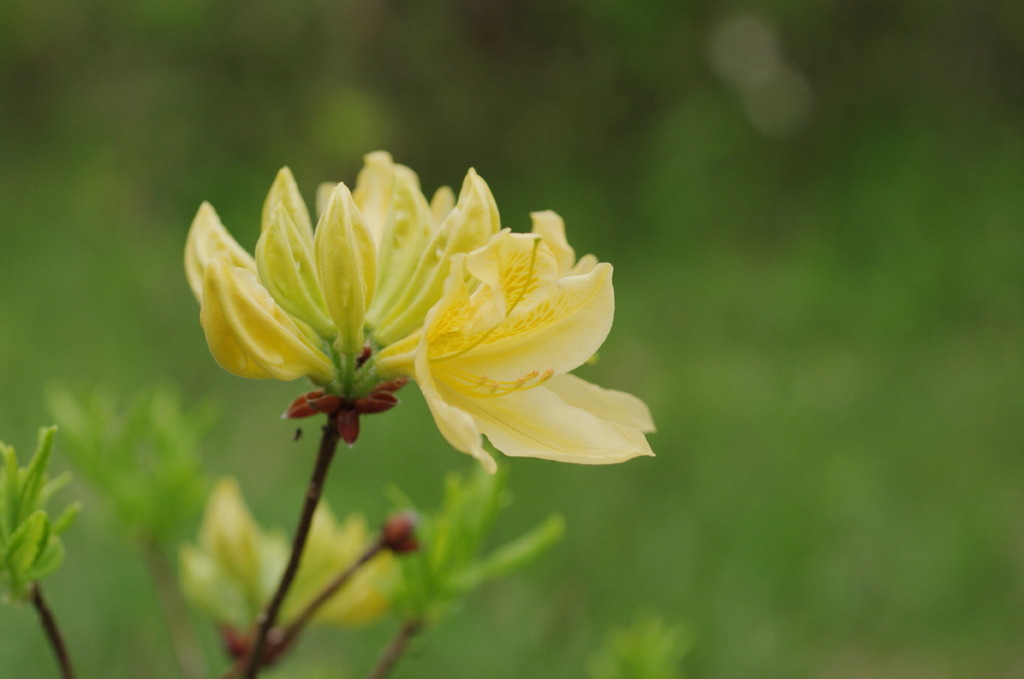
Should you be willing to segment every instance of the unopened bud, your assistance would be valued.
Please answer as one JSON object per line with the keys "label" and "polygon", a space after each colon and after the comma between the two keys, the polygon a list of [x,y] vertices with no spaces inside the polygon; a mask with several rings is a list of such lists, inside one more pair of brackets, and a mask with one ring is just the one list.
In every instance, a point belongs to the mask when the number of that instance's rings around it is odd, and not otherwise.
{"label": "unopened bud", "polygon": [[225,651],[230,657],[236,659],[248,653],[250,646],[250,640],[247,635],[241,632],[231,625],[224,624],[219,627],[221,641]]}
{"label": "unopened bud", "polygon": [[298,397],[294,400],[282,415],[282,419],[293,419],[309,417],[320,413],[329,414],[336,412],[343,403],[341,397],[331,394],[327,394],[322,390],[314,390]]}
{"label": "unopened bud", "polygon": [[420,546],[415,534],[415,530],[419,523],[419,517],[415,512],[406,511],[391,516],[387,520],[382,530],[382,542],[385,548],[396,554],[402,554],[417,551]]}
{"label": "unopened bud", "polygon": [[335,415],[335,425],[342,440],[350,446],[354,444],[358,437],[360,429],[359,412],[350,408],[345,407],[337,411]]}

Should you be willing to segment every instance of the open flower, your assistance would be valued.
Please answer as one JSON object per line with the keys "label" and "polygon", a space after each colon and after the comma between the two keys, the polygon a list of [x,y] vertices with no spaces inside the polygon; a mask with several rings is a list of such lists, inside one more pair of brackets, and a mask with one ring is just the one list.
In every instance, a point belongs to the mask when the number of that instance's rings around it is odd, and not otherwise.
{"label": "open flower", "polygon": [[594,355],[610,329],[614,307],[611,266],[588,255],[579,261],[565,239],[563,221],[553,212],[534,213],[534,231],[530,234],[499,233],[482,248],[455,258],[443,297],[431,311],[421,332],[383,351],[377,369],[412,375],[417,380],[442,434],[456,449],[473,455],[492,471],[496,465],[481,445],[483,433],[498,450],[508,455],[593,464],[620,462],[639,455],[653,455],[643,433],[655,429],[648,410],[641,400],[622,392],[605,390],[567,373]]}
{"label": "open flower", "polygon": [[501,232],[497,208],[485,182],[471,169],[456,199],[444,188],[428,203],[412,170],[393,163],[388,153],[370,153],[351,194],[343,184],[322,186],[318,194],[320,217],[315,229],[289,170],[280,171],[264,203],[262,229],[254,259],[233,240],[208,204],[203,203],[190,229],[185,258],[187,278],[201,306],[200,318],[212,353],[223,368],[242,377],[290,380],[305,376],[320,388],[296,400],[285,414],[291,418],[329,412],[341,436],[351,444],[358,432],[358,415],[385,410],[398,401],[392,393],[410,377],[418,382],[442,434],[456,449],[471,454],[493,471],[495,464],[483,447],[483,436],[505,454],[592,464],[612,463],[652,453],[643,433],[654,429],[647,406],[630,394],[602,389],[568,373],[592,357],[610,330],[614,308],[610,265],[588,255],[578,260],[567,241],[562,220],[553,212],[534,213],[532,234]]}

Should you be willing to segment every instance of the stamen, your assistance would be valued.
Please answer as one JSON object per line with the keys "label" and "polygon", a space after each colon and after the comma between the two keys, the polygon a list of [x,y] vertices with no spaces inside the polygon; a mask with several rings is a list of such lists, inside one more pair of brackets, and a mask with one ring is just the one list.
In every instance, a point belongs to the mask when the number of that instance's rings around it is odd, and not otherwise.
{"label": "stamen", "polygon": [[534,370],[519,377],[514,380],[496,380],[484,375],[474,375],[460,371],[448,369],[447,374],[453,379],[445,381],[451,386],[464,395],[482,398],[501,396],[517,391],[530,389],[542,385],[555,374],[552,368],[542,371]]}
{"label": "stamen", "polygon": [[512,302],[506,309],[505,314],[501,321],[485,332],[480,334],[467,346],[446,355],[429,358],[431,363],[439,362],[462,356],[483,343],[509,318],[514,310],[525,297],[528,290],[533,281],[536,265],[537,251],[542,239],[536,238],[533,243],[527,270],[523,283]]}

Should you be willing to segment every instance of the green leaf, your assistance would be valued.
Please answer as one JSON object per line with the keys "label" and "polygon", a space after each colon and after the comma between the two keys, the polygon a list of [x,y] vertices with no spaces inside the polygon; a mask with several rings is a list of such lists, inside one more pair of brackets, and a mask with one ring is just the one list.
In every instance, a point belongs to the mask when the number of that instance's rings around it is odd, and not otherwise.
{"label": "green leaf", "polygon": [[31,568],[27,570],[24,576],[24,581],[33,581],[38,580],[55,572],[63,562],[65,551],[62,543],[55,535],[51,535],[42,549]]}
{"label": "green leaf", "polygon": [[57,519],[52,522],[51,530],[54,535],[61,535],[68,529],[81,510],[82,506],[80,502],[75,502],[68,506]]}
{"label": "green leaf", "polygon": [[29,464],[21,490],[20,505],[19,512],[38,509],[40,503],[40,495],[45,482],[45,474],[52,452],[54,434],[56,430],[56,426],[42,427],[39,431],[39,440],[36,452]]}
{"label": "green leaf", "polygon": [[559,515],[552,515],[533,529],[511,542],[494,551],[480,563],[476,570],[479,574],[480,581],[501,577],[521,569],[534,561],[563,537],[565,529],[564,519]]}
{"label": "green leaf", "polygon": [[9,542],[4,556],[7,567],[12,575],[24,580],[24,575],[35,562],[50,536],[50,522],[44,511],[36,510],[16,529]]}
{"label": "green leaf", "polygon": [[4,466],[4,486],[2,514],[0,512],[0,529],[5,537],[10,535],[16,529],[17,517],[20,509],[18,475],[18,463],[16,454],[13,448],[8,446],[3,446]]}
{"label": "green leaf", "polygon": [[680,662],[692,646],[692,638],[681,627],[667,627],[660,618],[647,616],[638,619],[628,628],[613,631],[606,640],[602,648],[592,656],[588,665],[590,679],[678,679]]}

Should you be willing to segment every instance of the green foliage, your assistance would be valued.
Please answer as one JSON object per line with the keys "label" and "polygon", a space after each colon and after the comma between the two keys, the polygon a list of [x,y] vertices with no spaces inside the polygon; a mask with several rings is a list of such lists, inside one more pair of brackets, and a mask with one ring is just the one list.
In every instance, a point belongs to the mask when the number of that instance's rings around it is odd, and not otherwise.
{"label": "green foliage", "polygon": [[507,471],[502,467],[494,474],[489,474],[476,465],[468,475],[451,474],[447,477],[441,507],[425,519],[418,532],[421,544],[420,550],[401,559],[402,581],[395,595],[396,609],[406,619],[437,619],[455,601],[485,581],[507,575],[529,564],[560,539],[564,531],[564,522],[561,516],[552,515],[527,533],[484,556],[480,556],[481,549],[498,513],[508,502],[506,487]]}
{"label": "green foliage", "polygon": [[117,520],[135,536],[148,542],[165,543],[177,540],[192,526],[205,498],[208,482],[201,469],[199,455],[200,441],[214,420],[213,408],[204,404],[189,410],[183,408],[180,397],[168,388],[152,388],[139,394],[128,403],[123,403],[108,392],[96,390],[77,398],[64,388],[54,388],[48,393],[50,408],[65,432],[70,458],[110,504]]}
{"label": "green foliage", "polygon": [[666,627],[663,621],[655,617],[639,618],[631,627],[613,631],[608,637],[604,645],[592,658],[589,667],[591,679],[679,679],[681,675],[678,669],[680,661],[690,648],[690,638],[679,627]]}
{"label": "green foliage", "polygon": [[64,475],[51,480],[46,473],[52,453],[55,426],[40,428],[37,450],[26,467],[20,466],[14,449],[0,442],[0,454],[3,458],[0,470],[0,581],[4,586],[7,599],[19,600],[28,596],[28,584],[54,572],[64,560],[64,549],[59,537],[70,525],[80,508],[77,503],[68,506],[56,520],[52,520],[45,509],[46,503],[56,490],[67,483],[68,477]]}

